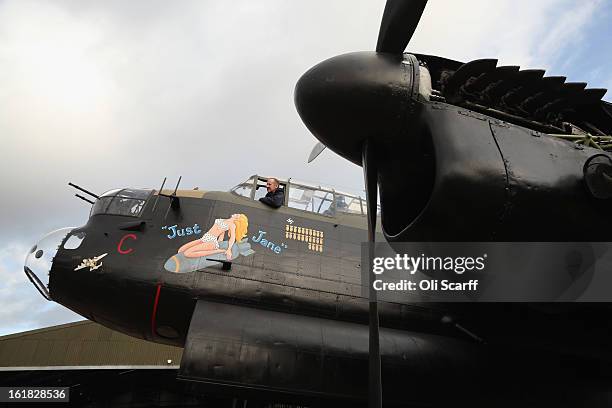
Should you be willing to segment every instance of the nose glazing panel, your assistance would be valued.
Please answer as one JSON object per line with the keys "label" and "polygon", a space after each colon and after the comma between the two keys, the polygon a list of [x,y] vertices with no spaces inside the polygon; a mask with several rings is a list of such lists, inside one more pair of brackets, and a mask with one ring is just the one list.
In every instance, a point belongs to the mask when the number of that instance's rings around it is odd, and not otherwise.
{"label": "nose glazing panel", "polygon": [[26,257],[25,261],[24,270],[29,279],[44,297],[50,300],[49,285],[49,276],[54,258],[63,240],[74,228],[70,227],[60,229],[52,232],[46,235],[35,245],[31,248]]}

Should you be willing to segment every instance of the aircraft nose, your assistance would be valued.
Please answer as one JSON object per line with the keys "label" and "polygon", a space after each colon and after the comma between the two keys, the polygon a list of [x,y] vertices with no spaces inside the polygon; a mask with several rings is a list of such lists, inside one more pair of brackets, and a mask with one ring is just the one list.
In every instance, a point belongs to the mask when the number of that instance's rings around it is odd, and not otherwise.
{"label": "aircraft nose", "polygon": [[54,258],[63,240],[74,228],[70,227],[56,230],[46,235],[35,245],[31,248],[26,257],[24,266],[24,270],[29,279],[40,293],[48,300],[51,300],[51,295],[49,289],[49,281],[50,273]]}
{"label": "aircraft nose", "polygon": [[359,52],[337,56],[322,62],[306,72],[297,82],[294,95],[295,105],[302,120],[315,137],[338,154],[357,164],[361,164],[362,143],[367,138],[382,138],[395,136],[403,127],[409,109],[410,97],[413,91],[413,68],[410,61],[401,55],[366,52]]}

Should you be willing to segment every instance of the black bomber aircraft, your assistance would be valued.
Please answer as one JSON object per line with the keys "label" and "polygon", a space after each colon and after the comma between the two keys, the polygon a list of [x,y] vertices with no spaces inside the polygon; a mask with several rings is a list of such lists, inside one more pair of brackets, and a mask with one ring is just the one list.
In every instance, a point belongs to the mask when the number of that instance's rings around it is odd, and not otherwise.
{"label": "black bomber aircraft", "polygon": [[[311,132],[321,141],[310,157],[314,158],[325,146],[364,168],[367,200],[331,189],[288,180],[280,181],[285,192],[285,204],[276,210],[257,201],[267,178],[255,176],[228,192],[191,190],[137,189],[115,189],[99,196],[82,189],[93,198],[91,214],[85,226],[54,231],[34,246],[26,258],[25,273],[44,296],[108,327],[146,340],[185,347],[178,377],[213,391],[316,405],[346,405],[395,406],[609,406],[612,389],[612,328],[608,304],[457,304],[378,301],[361,293],[361,243],[383,238],[389,241],[606,241],[612,216],[608,208],[612,194],[612,137],[612,106],[601,99],[605,91],[585,89],[586,84],[566,83],[563,77],[544,77],[544,71],[497,66],[495,60],[479,60],[465,64],[440,57],[403,53],[427,2],[387,0],[376,50],[334,57],[309,70],[296,84],[295,99],[298,112]],[[377,188],[380,192],[381,221],[377,231]]]}

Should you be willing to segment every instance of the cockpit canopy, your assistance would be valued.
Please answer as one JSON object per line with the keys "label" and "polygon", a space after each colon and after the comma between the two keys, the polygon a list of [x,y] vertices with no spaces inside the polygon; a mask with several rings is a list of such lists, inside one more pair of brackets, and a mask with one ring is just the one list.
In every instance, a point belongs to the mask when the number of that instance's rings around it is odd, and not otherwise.
{"label": "cockpit canopy", "polygon": [[117,189],[106,192],[100,196],[92,207],[90,216],[102,214],[136,217],[140,216],[147,199],[151,196],[153,190],[133,189]]}
{"label": "cockpit canopy", "polygon": [[[279,179],[280,188],[283,188],[285,192],[285,201],[284,205],[291,208],[323,215],[333,217],[339,214],[346,214],[365,215],[367,212],[366,200],[358,195],[338,191],[332,188],[322,186],[304,182],[299,182],[291,179],[287,180],[283,180]],[[266,195],[266,182],[269,177],[253,175],[246,181],[236,186],[230,190],[234,194],[254,200],[257,200]]]}

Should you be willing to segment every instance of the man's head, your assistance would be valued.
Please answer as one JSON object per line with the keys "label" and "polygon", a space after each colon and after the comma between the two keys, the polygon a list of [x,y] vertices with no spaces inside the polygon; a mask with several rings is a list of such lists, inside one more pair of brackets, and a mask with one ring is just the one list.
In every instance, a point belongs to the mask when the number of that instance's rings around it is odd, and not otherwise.
{"label": "man's head", "polygon": [[273,192],[277,190],[279,186],[279,181],[275,178],[269,178],[266,183],[266,187],[268,192]]}

